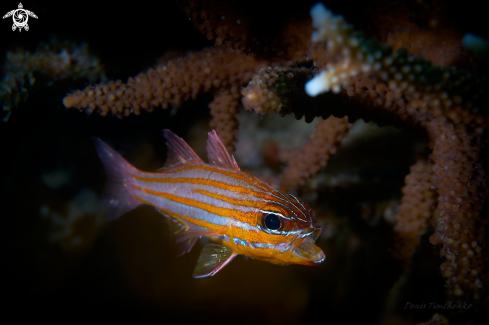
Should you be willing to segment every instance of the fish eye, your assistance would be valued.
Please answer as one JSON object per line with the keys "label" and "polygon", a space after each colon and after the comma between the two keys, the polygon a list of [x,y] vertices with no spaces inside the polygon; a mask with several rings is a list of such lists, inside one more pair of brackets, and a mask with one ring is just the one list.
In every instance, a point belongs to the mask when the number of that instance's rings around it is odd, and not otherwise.
{"label": "fish eye", "polygon": [[264,225],[270,230],[276,230],[280,228],[281,226],[281,221],[279,217],[275,214],[271,214],[269,213],[264,216],[263,220]]}

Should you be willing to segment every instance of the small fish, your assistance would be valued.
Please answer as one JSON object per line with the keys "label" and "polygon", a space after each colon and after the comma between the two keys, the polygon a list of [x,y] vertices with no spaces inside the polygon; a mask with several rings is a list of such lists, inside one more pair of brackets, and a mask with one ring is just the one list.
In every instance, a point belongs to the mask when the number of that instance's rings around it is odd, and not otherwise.
{"label": "small fish", "polygon": [[164,167],[154,173],[141,171],[131,165],[114,150],[99,139],[93,138],[99,156],[107,172],[109,184],[105,194],[108,220],[115,219],[142,204],[153,205],[167,220],[173,245],[177,256],[188,253],[200,237],[208,237],[214,242],[204,246],[193,274],[194,278],[213,276],[239,254],[276,264],[290,264],[317,265],[324,261],[325,255],[315,242],[321,231],[308,204],[301,199],[291,194],[285,194],[267,183],[240,170],[233,156],[229,154],[214,130],[208,134],[207,147],[209,163],[203,162],[184,140],[168,130],[163,130],[164,135],[167,140],[168,157]]}

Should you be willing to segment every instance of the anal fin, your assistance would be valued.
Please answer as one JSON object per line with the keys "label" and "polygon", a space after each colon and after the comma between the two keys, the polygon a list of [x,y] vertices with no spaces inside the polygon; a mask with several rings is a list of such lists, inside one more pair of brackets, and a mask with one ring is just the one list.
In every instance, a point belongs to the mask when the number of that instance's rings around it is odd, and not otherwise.
{"label": "anal fin", "polygon": [[214,275],[235,258],[238,255],[233,250],[225,246],[212,243],[210,243],[203,248],[194,271],[193,278],[200,278]]}

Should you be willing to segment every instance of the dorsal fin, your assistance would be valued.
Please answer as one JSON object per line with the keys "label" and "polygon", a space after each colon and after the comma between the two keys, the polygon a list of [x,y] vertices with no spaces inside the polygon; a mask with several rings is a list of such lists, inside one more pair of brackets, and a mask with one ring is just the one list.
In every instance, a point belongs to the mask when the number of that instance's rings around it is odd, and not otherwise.
{"label": "dorsal fin", "polygon": [[241,171],[233,156],[229,154],[227,150],[215,131],[216,130],[212,130],[212,131],[208,133],[207,147],[208,157],[209,163],[221,167],[233,169],[237,171]]}
{"label": "dorsal fin", "polygon": [[186,164],[190,164],[203,163],[202,159],[197,155],[183,139],[179,137],[169,130],[165,129],[163,133],[167,141],[166,143],[168,151],[167,159],[164,166],[158,170],[160,171],[164,170],[164,169]]}

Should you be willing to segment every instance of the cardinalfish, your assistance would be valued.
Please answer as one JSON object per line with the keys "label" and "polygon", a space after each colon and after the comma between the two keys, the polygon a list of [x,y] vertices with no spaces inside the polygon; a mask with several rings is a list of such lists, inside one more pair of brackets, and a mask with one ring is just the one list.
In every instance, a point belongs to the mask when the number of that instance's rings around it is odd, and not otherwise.
{"label": "cardinalfish", "polygon": [[99,139],[94,139],[98,154],[108,174],[109,183],[105,195],[105,200],[108,220],[115,219],[142,204],[152,205],[165,217],[170,227],[170,235],[177,257],[190,251],[200,237],[206,237],[213,240],[203,248],[192,277],[199,278],[214,275],[238,255],[242,255],[276,264],[290,264],[317,265],[324,261],[325,255],[315,242],[321,231],[308,204],[302,199],[291,194],[283,193],[269,184],[240,170],[233,156],[229,154],[215,131],[209,132],[207,141],[208,163],[203,162],[185,141],[168,130],[164,130],[164,135],[167,140],[168,156],[164,167],[154,173],[141,171],[134,167],[115,151]]}

